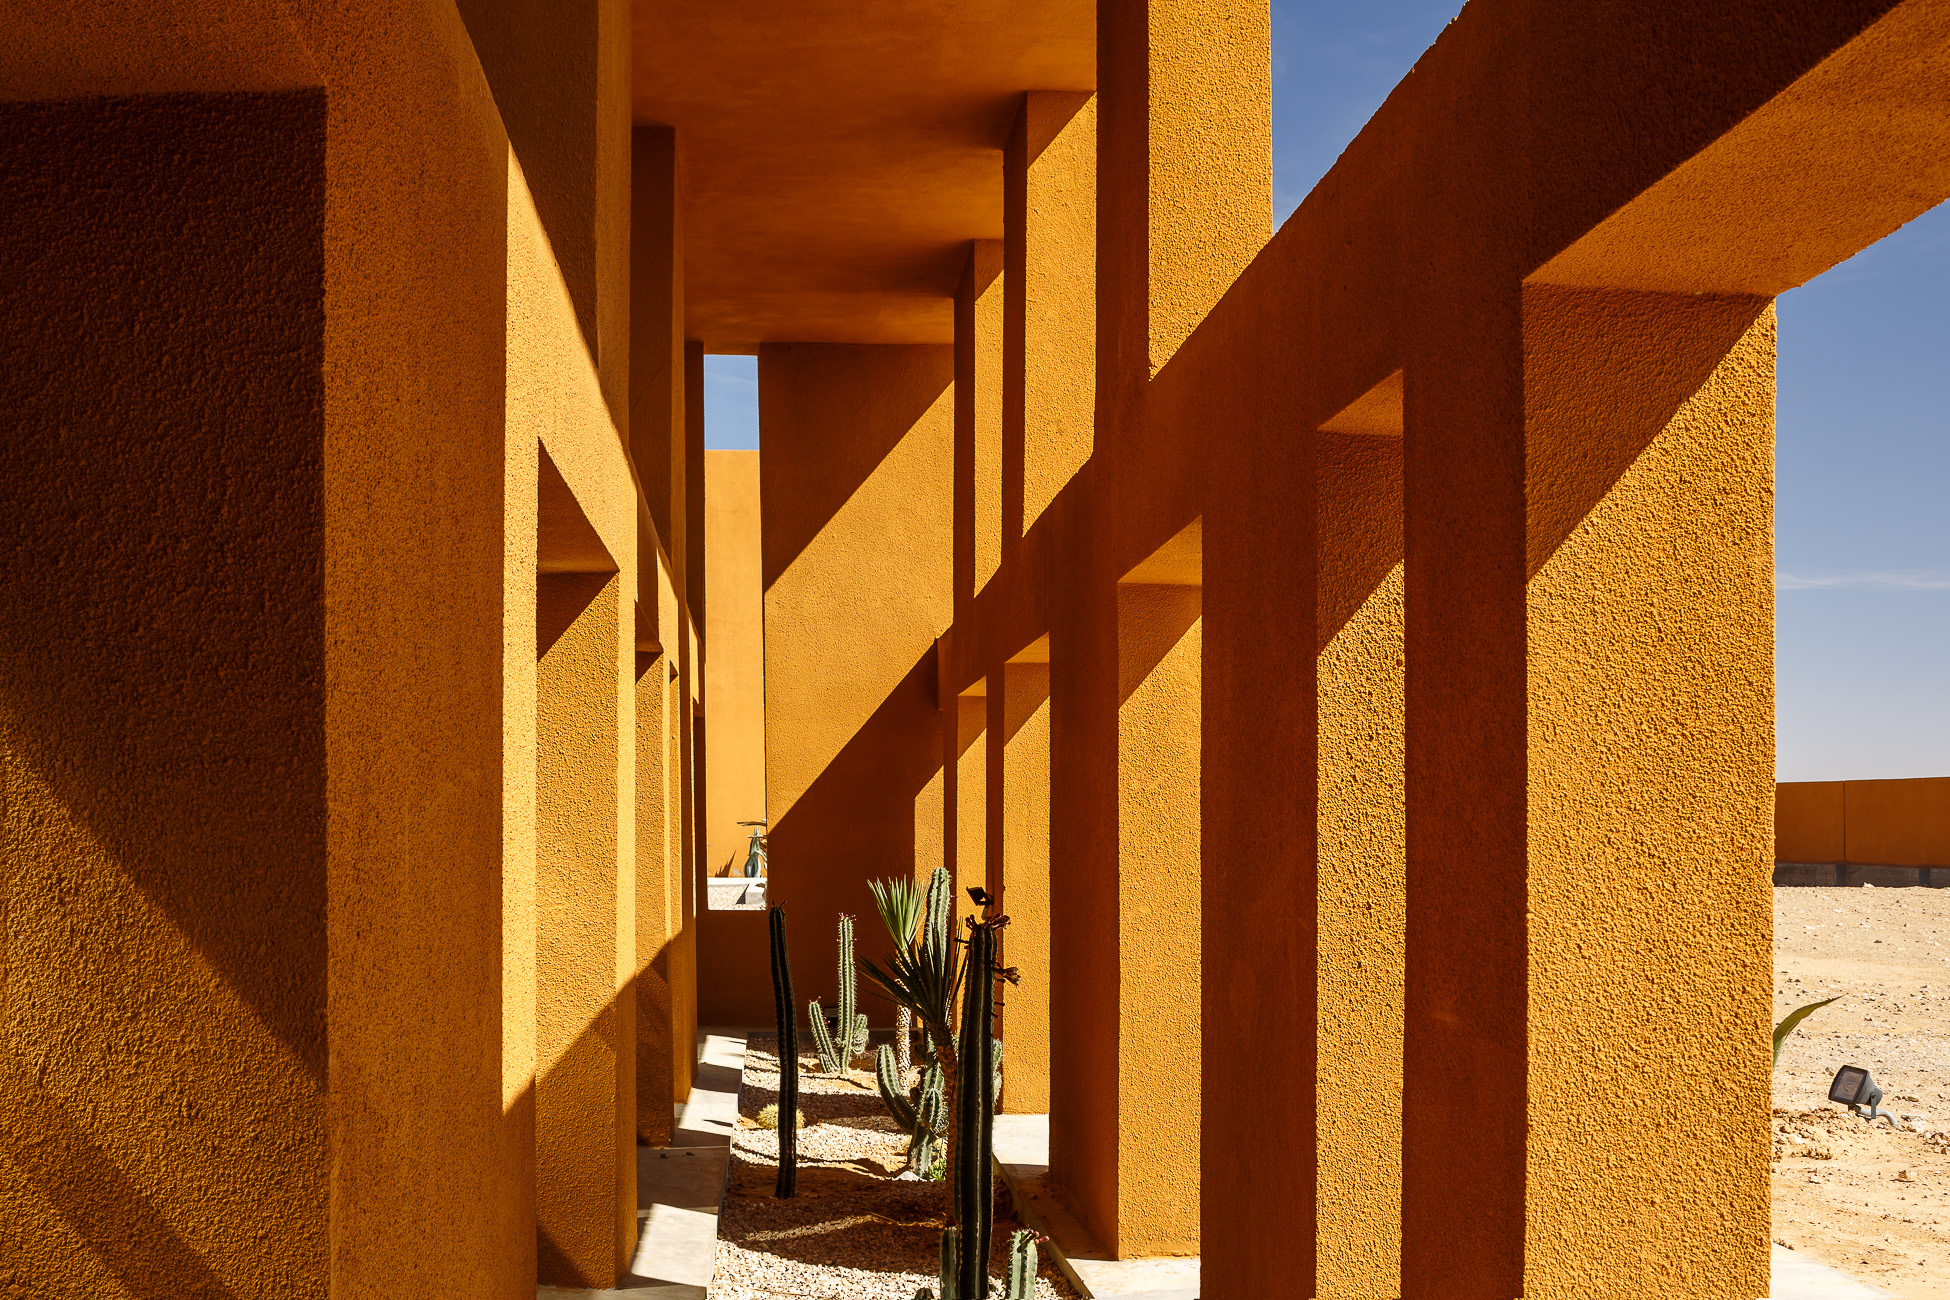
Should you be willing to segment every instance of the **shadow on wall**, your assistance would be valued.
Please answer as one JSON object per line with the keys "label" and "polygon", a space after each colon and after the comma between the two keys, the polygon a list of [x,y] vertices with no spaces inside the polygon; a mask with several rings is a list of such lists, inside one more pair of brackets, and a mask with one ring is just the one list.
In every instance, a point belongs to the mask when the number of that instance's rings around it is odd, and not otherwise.
{"label": "shadow on wall", "polygon": [[[325,96],[304,89],[280,94],[170,95],[0,105],[0,301],[6,313],[0,404],[10,418],[0,463],[0,845],[0,1278],[38,1294],[226,1295],[277,1291],[281,1279],[316,1276],[326,1245],[327,908],[323,356]],[[255,1224],[248,1251],[235,1235]]]}

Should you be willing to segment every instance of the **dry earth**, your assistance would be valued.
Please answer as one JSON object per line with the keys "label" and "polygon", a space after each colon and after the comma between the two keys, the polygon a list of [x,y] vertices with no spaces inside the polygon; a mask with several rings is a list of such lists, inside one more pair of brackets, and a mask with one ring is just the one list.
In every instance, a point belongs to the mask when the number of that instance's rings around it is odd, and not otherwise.
{"label": "dry earth", "polygon": [[[1774,1080],[1773,1236],[1776,1241],[1911,1300],[1950,1300],[1950,889],[1779,887],[1775,893],[1775,1018],[1805,1004],[1843,993],[1841,1000],[1812,1014],[1786,1043]],[[1834,1072],[1846,1063],[1866,1066],[1885,1093],[1884,1107],[1903,1125],[1867,1124],[1825,1099]]]}
{"label": "dry earth", "polygon": [[[797,1196],[783,1201],[774,1197],[779,1145],[776,1131],[754,1125],[760,1109],[777,1102],[778,1064],[773,1036],[748,1039],[739,1103],[741,1120],[732,1147],[729,1183],[720,1218],[713,1300],[911,1300],[919,1287],[937,1288],[940,1234],[947,1201],[946,1183],[898,1180],[905,1166],[905,1136],[885,1112],[871,1073],[855,1069],[844,1078],[819,1073],[815,1056],[801,1057],[799,1106],[808,1125],[799,1132]],[[990,1267],[994,1297],[1001,1297],[1009,1234],[1020,1225],[1005,1217],[1006,1202],[997,1206]],[[1073,1300],[1076,1294],[1043,1255],[1034,1294],[1041,1300]]]}

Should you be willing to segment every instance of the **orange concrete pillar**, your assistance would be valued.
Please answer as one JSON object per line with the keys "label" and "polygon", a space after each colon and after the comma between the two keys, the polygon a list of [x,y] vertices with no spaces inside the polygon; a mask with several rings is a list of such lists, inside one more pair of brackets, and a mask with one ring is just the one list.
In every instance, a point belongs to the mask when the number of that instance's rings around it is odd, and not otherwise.
{"label": "orange concrete pillar", "polygon": [[1002,541],[1005,557],[1015,555],[1020,539],[1088,459],[1093,440],[1096,335],[1092,308],[1095,296],[1097,108],[1088,91],[1033,91],[1026,94],[1004,152],[1004,263],[1005,297],[1003,370]]}
{"label": "orange concrete pillar", "polygon": [[[317,89],[287,93],[9,103],[0,108],[0,261],[7,342],[0,490],[8,580],[0,592],[0,980],[0,1278],[20,1295],[191,1294],[326,1296],[332,1289],[333,1166],[376,1172],[373,1126],[427,1127],[384,1096],[390,1065],[449,1104],[461,1156],[478,1171],[493,1051],[473,1027],[494,1020],[496,721],[483,694],[369,640],[360,615],[397,618],[394,634],[440,638],[458,672],[493,680],[499,604],[485,581],[499,557],[448,573],[450,605],[426,610],[371,537],[333,542],[383,575],[359,611],[327,611],[327,512],[350,469],[324,458],[326,102]],[[498,448],[468,442],[457,420],[431,458],[468,503],[489,510]],[[357,691],[327,707],[333,666],[357,680],[392,676],[399,716]],[[389,741],[403,744],[385,806],[365,804],[373,764]],[[342,912],[363,922],[372,947],[355,956],[333,943]],[[408,1016],[387,985],[410,977],[435,990]],[[479,775],[441,788],[425,779],[436,760]],[[388,1239],[348,1200],[350,1227],[384,1251]],[[371,510],[401,510],[405,484],[385,486]],[[371,651],[373,662],[340,661],[337,637]],[[447,730],[428,725],[443,708],[464,714]],[[373,1050],[388,1020],[393,1061]],[[445,1034],[455,1055],[423,1061]],[[334,1078],[362,1094],[335,1103]],[[432,917],[407,898],[443,899]]]}
{"label": "orange concrete pillar", "polygon": [[[680,587],[679,606],[683,637],[677,666],[687,730],[683,747],[682,788],[687,802],[679,860],[673,869],[679,913],[672,945],[673,1044],[671,1061],[675,1101],[687,1101],[696,1070],[698,906],[705,826],[704,739],[701,729],[703,698],[703,648],[701,639],[704,579],[703,440],[704,425],[702,344],[696,340],[684,341],[683,499],[681,517],[683,582]],[[680,531],[680,522],[673,520],[673,532]]]}
{"label": "orange concrete pillar", "polygon": [[[1199,1251],[1199,1006],[1188,998],[1162,1009],[1153,1000],[1200,986],[1199,832],[1165,816],[1189,796],[1191,827],[1197,828],[1200,770],[1197,599],[1120,595],[1119,583],[1145,587],[1187,584],[1168,572],[1187,563],[1197,584],[1197,530],[1167,546],[1159,576],[1127,570],[1136,556],[1118,530],[1150,505],[1150,484],[1119,477],[1126,449],[1144,444],[1149,385],[1270,234],[1270,76],[1266,11],[1226,0],[1130,0],[1098,7],[1096,412],[1088,504],[1076,512],[1070,571],[1055,576],[1050,596],[1052,735],[1052,860],[1065,865],[1052,877],[1052,1036],[1051,1155],[1052,1176],[1106,1246],[1120,1256]],[[1180,852],[1168,881],[1132,819],[1150,817]],[[1154,1061],[1174,1073],[1172,1114],[1160,1111]],[[1169,923],[1145,901],[1147,885],[1175,906]],[[1130,1017],[1160,1015],[1156,1033]]]}
{"label": "orange concrete pillar", "polygon": [[[1005,567],[1019,568],[1023,537],[1088,459],[1092,443],[1095,361],[1094,321],[1096,110],[1089,91],[1032,91],[1026,94],[1004,152],[1003,323],[999,554]],[[989,888],[1001,896],[1012,925],[1004,936],[1005,961],[1022,975],[1005,1000],[1002,1031],[1007,1048],[1003,1109],[1012,1113],[1044,1113],[1050,1109],[1050,681],[1048,637],[1027,648],[985,644],[989,690],[987,701],[986,841]],[[1042,582],[1042,574],[1015,573],[1015,581],[1025,587]]]}
{"label": "orange concrete pillar", "polygon": [[1392,433],[1320,433],[1316,439],[1317,635],[1317,1022],[1316,1295],[1354,1300],[1400,1294],[1401,1078],[1404,923],[1402,453],[1397,402]]}
{"label": "orange concrete pillar", "polygon": [[681,915],[681,884],[670,842],[669,693],[672,660],[661,645],[661,633],[676,624],[676,601],[666,559],[647,527],[640,533],[639,562],[653,570],[653,582],[639,584],[639,595],[652,594],[656,604],[646,613],[639,602],[635,611],[638,638],[635,659],[635,910],[637,969],[634,983],[636,1015],[636,1132],[640,1141],[659,1146],[669,1142],[674,1120],[672,996],[669,947]]}
{"label": "orange concrete pillar", "polygon": [[543,1283],[611,1287],[628,1262],[635,1235],[634,1147],[636,1130],[635,1033],[635,861],[623,858],[618,776],[632,712],[618,707],[633,691],[633,629],[623,615],[621,580],[615,574],[543,571],[537,582],[537,1014],[536,1149],[538,1272]]}
{"label": "orange concrete pillar", "polygon": [[[955,619],[958,627],[969,628],[975,598],[997,571],[1001,555],[1002,496],[1004,292],[1001,240],[973,240],[955,297],[955,418],[953,580]],[[971,632],[945,642],[943,691],[956,694],[944,732],[946,839],[957,884],[957,915],[965,918],[977,910],[967,890],[987,884],[988,758],[987,713],[991,651],[984,639]]]}
{"label": "orange concrete pillar", "polygon": [[[1770,701],[1772,314],[1764,299],[1530,286],[1459,273],[1408,355],[1406,415],[1407,880],[1402,1287],[1406,1296],[1637,1295],[1687,1277],[1696,1294],[1751,1295],[1765,1288],[1769,793],[1771,785]],[[1687,859],[1704,842],[1726,854],[1710,891],[1658,865]],[[1702,1110],[1694,1080],[1712,1073],[1722,1104]],[[1702,1202],[1717,1213],[1689,1223],[1671,1207]],[[1713,959],[1700,961],[1698,934],[1716,935]]]}
{"label": "orange concrete pillar", "polygon": [[686,880],[690,804],[689,710],[676,703],[690,680],[686,587],[690,422],[702,413],[689,390],[684,325],[682,212],[677,140],[669,127],[637,126],[631,136],[631,218],[630,453],[644,497],[636,610],[655,615],[659,665],[638,686],[649,707],[638,746],[656,773],[652,787],[640,792],[639,907],[654,905],[654,912],[641,912],[640,958],[648,997],[639,1003],[638,1087],[644,1135],[667,1131],[672,1107],[687,1094],[693,1054],[694,967],[690,957]]}
{"label": "orange concrete pillar", "polygon": [[1005,663],[991,682],[987,704],[988,756],[987,888],[1001,899],[1012,922],[1003,935],[1003,963],[1019,970],[1022,982],[1005,993],[1001,1032],[1006,1045],[1002,1111],[1018,1114],[1048,1113],[1050,1090],[1050,724],[1048,663],[1031,657],[1048,653],[1045,642]]}
{"label": "orange concrete pillar", "polygon": [[1201,1045],[1199,985],[1202,942],[1200,860],[1201,593],[1197,586],[1126,583],[1118,586],[1117,843],[1118,995],[1116,1247],[1120,1255],[1191,1253],[1199,1243]]}
{"label": "orange concrete pillar", "polygon": [[[791,911],[794,960],[803,997],[829,997],[837,914],[871,917],[868,877],[906,876],[941,859],[943,716],[937,697],[937,643],[952,614],[953,349],[946,346],[766,345],[759,353],[764,601],[766,804],[772,815],[771,893]],[[863,1005],[879,1024],[892,1020],[886,1004],[868,998]],[[767,978],[761,965],[745,974],[756,997]],[[864,921],[860,941],[872,952],[877,924]]]}

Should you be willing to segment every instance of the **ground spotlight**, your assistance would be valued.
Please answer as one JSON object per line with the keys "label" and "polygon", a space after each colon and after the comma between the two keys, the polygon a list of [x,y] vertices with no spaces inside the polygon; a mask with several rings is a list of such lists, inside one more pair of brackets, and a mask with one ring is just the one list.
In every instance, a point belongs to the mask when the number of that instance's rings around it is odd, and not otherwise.
{"label": "ground spotlight", "polygon": [[[1871,1122],[1880,1116],[1877,1107],[1883,1097],[1883,1091],[1873,1080],[1868,1070],[1860,1066],[1846,1065],[1838,1071],[1827,1094],[1830,1101],[1847,1105],[1850,1113],[1860,1115]],[[1865,1116],[1861,1109],[1865,1104],[1869,1108]]]}

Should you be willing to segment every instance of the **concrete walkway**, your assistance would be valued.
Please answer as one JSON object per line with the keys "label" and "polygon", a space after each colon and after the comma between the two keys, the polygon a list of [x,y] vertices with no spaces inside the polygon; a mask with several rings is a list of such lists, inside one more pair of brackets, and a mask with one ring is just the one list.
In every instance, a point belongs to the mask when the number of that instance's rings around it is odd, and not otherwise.
{"label": "concrete walkway", "polygon": [[701,1037],[699,1067],[691,1095],[679,1112],[671,1146],[664,1148],[637,1147],[637,1165],[639,1241],[629,1273],[617,1289],[597,1290],[538,1287],[538,1300],[603,1297],[612,1300],[705,1300],[714,1275],[717,1219],[726,1178],[731,1135],[735,1129],[745,1040],[742,1032],[705,1030]]}
{"label": "concrete walkway", "polygon": [[1770,1300],[1897,1300],[1896,1293],[1857,1280],[1842,1272],[1777,1244],[1772,1247]]}

